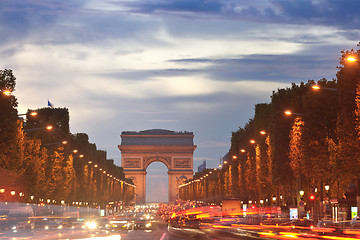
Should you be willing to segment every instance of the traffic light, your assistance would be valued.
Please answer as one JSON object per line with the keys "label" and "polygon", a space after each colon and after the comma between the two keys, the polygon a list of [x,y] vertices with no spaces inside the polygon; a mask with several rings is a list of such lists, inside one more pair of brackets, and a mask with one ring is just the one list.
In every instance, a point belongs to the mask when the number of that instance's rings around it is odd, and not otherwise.
{"label": "traffic light", "polygon": [[315,195],[311,194],[313,195],[309,195],[311,196],[309,197],[311,201],[314,201],[315,199]]}

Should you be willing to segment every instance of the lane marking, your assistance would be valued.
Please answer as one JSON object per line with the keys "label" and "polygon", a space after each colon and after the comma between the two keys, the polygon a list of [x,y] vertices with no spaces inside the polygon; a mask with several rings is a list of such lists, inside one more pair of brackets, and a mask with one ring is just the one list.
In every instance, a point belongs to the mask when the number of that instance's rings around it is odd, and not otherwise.
{"label": "lane marking", "polygon": [[165,240],[167,235],[168,234],[164,232],[162,235],[163,236],[159,239],[161,240]]}

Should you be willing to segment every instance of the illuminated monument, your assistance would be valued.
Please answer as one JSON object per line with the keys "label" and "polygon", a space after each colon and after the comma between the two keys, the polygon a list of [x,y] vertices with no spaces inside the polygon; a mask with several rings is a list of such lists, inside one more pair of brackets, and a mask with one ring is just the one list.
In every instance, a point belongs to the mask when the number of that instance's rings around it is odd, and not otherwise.
{"label": "illuminated monument", "polygon": [[121,133],[121,143],[118,147],[121,152],[121,162],[126,178],[132,178],[136,186],[136,195],[135,200],[136,204],[142,204],[146,202],[146,170],[149,165],[154,162],[161,162],[166,165],[168,169],[169,197],[169,204],[174,203],[178,196],[178,186],[182,184],[185,180],[192,178],[193,174],[193,153],[197,146],[193,144],[193,140],[194,136],[192,132],[178,132],[160,129],[154,129],[137,132],[133,131],[125,131]]}

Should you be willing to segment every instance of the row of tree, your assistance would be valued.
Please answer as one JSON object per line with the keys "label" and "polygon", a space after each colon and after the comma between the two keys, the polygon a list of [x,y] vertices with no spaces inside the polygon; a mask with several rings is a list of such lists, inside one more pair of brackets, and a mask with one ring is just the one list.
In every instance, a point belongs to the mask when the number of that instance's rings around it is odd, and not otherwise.
{"label": "row of tree", "polygon": [[[134,196],[134,188],[132,180],[126,179],[122,168],[115,165],[113,160],[108,160],[105,151],[97,150],[96,145],[89,142],[88,134],[83,133],[71,134],[69,126],[69,111],[65,108],[44,108],[28,111],[25,118],[19,117],[17,110],[17,101],[14,95],[0,94],[0,167],[14,172],[23,177],[27,185],[27,196],[33,196],[34,201],[50,199],[58,203],[65,201],[69,203],[78,202],[103,204],[120,201],[129,202]],[[3,93],[6,89],[14,93],[16,79],[10,69],[0,70],[0,88]],[[48,125],[52,126],[51,130],[45,129]],[[33,112],[37,112],[34,117]]]}
{"label": "row of tree", "polygon": [[[350,55],[360,59],[360,50],[342,51],[336,79],[329,81],[322,79],[316,82],[310,79],[307,83],[294,84],[289,88],[279,89],[272,94],[270,103],[256,104],[254,117],[243,127],[232,133],[231,146],[228,155],[228,161],[223,165],[221,170],[206,169],[202,173],[198,173],[180,188],[180,197],[184,200],[199,200],[213,202],[220,202],[224,199],[237,198],[246,201],[250,200],[258,203],[262,200],[271,203],[271,199],[275,199],[285,205],[294,205],[298,199],[299,190],[304,190],[304,199],[315,193],[321,202],[325,197],[341,199],[357,190],[353,187],[360,174],[360,61],[350,62],[346,60]],[[324,185],[329,185],[331,190],[324,191]],[[317,90],[312,87],[316,84],[321,88]],[[287,110],[291,110],[292,114],[283,114]]]}

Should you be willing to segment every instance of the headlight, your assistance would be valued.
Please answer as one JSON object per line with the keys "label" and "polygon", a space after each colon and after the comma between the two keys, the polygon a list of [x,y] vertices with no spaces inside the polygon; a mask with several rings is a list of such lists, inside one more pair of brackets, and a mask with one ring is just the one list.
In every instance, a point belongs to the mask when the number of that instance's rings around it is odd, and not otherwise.
{"label": "headlight", "polygon": [[48,228],[49,230],[49,226],[48,226],[43,227],[47,230]]}
{"label": "headlight", "polygon": [[90,229],[95,229],[97,226],[96,222],[86,222],[86,227]]}
{"label": "headlight", "polygon": [[15,226],[14,226],[10,229],[15,230],[18,228]]}
{"label": "headlight", "polygon": [[58,229],[62,229],[63,227],[64,226],[60,225],[56,228]]}
{"label": "headlight", "polygon": [[150,223],[148,223],[144,226],[147,228],[151,227],[152,224]]}

